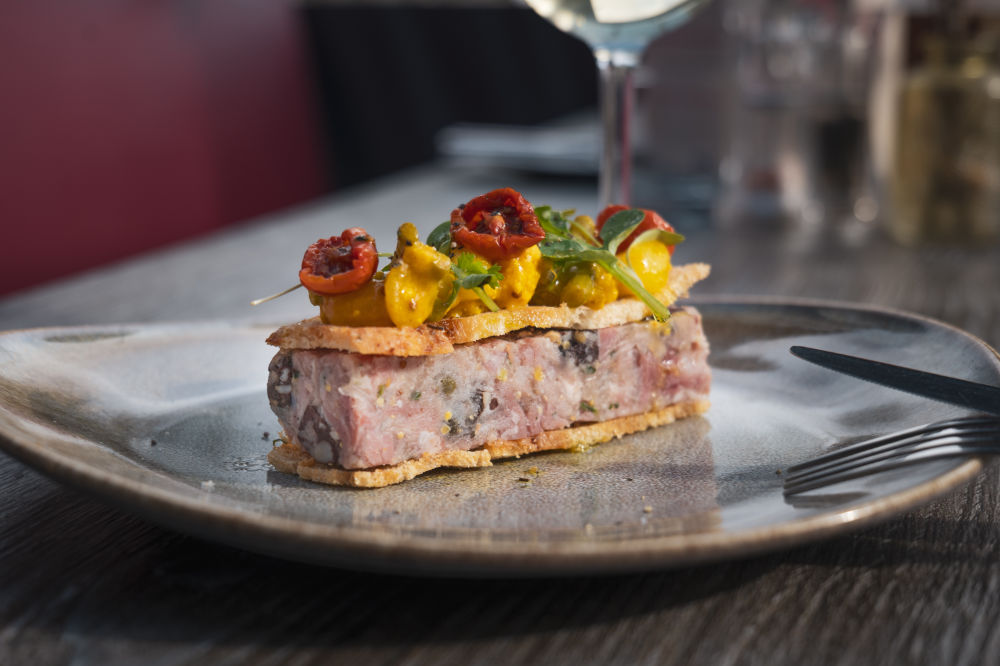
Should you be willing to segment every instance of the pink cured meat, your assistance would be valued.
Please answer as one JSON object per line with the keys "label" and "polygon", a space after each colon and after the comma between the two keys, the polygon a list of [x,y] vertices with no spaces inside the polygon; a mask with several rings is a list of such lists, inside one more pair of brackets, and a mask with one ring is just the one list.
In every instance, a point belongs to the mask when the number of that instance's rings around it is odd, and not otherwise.
{"label": "pink cured meat", "polygon": [[676,308],[668,324],[642,322],[595,330],[534,330],[460,346],[451,354],[408,358],[366,355],[331,350],[282,350],[271,360],[267,396],[284,430],[319,462],[335,464],[349,470],[394,464],[432,452],[474,449],[490,441],[519,439],[578,423],[600,421],[661,409],[672,404],[707,399],[709,390],[708,345],[702,330],[700,314],[692,308]]}

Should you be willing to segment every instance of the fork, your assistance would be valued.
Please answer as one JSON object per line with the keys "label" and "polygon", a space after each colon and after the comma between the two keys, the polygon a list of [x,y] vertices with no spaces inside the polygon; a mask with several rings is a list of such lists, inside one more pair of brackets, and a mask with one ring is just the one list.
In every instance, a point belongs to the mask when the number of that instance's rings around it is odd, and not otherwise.
{"label": "fork", "polygon": [[783,491],[785,496],[801,493],[821,487],[929,460],[952,457],[1000,453],[1000,416],[974,416],[951,419],[923,425],[859,442],[788,468]]}

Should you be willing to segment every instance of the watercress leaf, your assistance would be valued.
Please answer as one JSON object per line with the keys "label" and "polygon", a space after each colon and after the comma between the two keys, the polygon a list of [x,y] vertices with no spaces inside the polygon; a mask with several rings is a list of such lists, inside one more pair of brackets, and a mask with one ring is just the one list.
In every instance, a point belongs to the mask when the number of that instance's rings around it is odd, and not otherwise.
{"label": "watercress leaf", "polygon": [[605,250],[588,244],[575,238],[552,241],[546,241],[539,246],[542,256],[556,262],[572,263],[604,261],[614,259],[614,255],[612,255]]}
{"label": "watercress leaf", "polygon": [[576,238],[565,238],[561,239],[545,240],[538,246],[543,257],[557,260],[570,259],[575,259],[581,252],[585,252],[589,247]]}
{"label": "watercress leaf", "polygon": [[537,217],[538,217],[540,225],[547,234],[559,237],[566,237],[569,233],[569,222],[564,214],[554,210],[549,206],[540,206],[534,209]]}
{"label": "watercress leaf", "polygon": [[450,221],[445,221],[435,227],[430,233],[427,238],[427,244],[433,247],[443,254],[448,254],[450,250],[451,246]]}
{"label": "watercress leaf", "polygon": [[593,263],[608,262],[613,260],[617,261],[616,257],[606,250],[590,246],[585,250],[579,253],[577,256],[580,261]]}
{"label": "watercress leaf", "polygon": [[601,235],[605,248],[613,254],[616,253],[618,247],[641,222],[645,216],[645,212],[638,209],[626,209],[616,213],[606,220],[601,230]]}
{"label": "watercress leaf", "polygon": [[545,232],[547,237],[563,237],[566,232],[565,232],[557,226],[552,223],[551,220],[544,220],[539,218],[540,225]]}

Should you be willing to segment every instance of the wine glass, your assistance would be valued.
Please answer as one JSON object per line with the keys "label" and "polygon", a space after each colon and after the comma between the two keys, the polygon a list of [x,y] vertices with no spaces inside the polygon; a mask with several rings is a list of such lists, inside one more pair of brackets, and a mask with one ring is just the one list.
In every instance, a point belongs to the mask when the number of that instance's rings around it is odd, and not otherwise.
{"label": "wine glass", "polygon": [[598,185],[599,211],[610,204],[630,205],[631,192],[630,117],[634,102],[633,75],[644,49],[652,39],[686,22],[695,10],[708,0],[524,0],[534,11],[560,29],[581,39],[591,47],[599,69],[600,106],[603,136]]}

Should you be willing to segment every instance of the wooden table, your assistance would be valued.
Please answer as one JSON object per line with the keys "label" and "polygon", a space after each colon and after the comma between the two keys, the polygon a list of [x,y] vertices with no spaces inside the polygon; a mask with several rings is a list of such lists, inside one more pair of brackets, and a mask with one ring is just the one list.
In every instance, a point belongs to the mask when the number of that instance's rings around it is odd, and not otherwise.
{"label": "wooden table", "polygon": [[[645,575],[547,580],[474,581],[407,578],[314,567],[243,552],[163,529],[56,484],[5,455],[0,455],[0,663],[283,664],[337,663],[474,664],[513,663],[738,663],[949,664],[995,662],[1000,658],[1000,481],[994,467],[945,499],[881,525],[841,538],[745,560]],[[0,329],[95,323],[222,318],[293,319],[309,313],[302,297],[281,299],[262,310],[249,310],[247,301],[289,285],[305,244],[349,225],[365,225],[388,247],[396,224],[410,219],[424,230],[444,218],[452,205],[497,185],[497,178],[430,167],[195,242],[0,301]],[[893,246],[873,228],[848,224],[816,230],[735,229],[694,232],[680,255],[714,263],[714,275],[697,293],[795,295],[882,304],[937,317],[1000,346],[1000,248],[934,248],[912,251]],[[502,177],[536,201],[586,209],[594,205],[590,190],[581,184],[528,181]]]}

